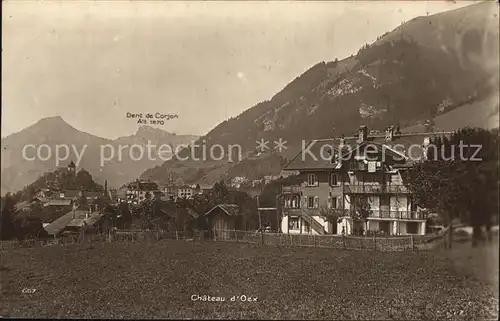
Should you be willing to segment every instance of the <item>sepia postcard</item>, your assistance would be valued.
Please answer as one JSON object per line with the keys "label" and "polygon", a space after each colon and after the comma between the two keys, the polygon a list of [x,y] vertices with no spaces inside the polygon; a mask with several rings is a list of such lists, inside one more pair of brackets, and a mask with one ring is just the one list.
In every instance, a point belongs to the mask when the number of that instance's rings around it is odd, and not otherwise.
{"label": "sepia postcard", "polygon": [[498,320],[499,302],[499,4],[495,1],[103,1],[84,0],[64,1],[2,0],[0,288],[0,318],[161,319],[450,320]]}

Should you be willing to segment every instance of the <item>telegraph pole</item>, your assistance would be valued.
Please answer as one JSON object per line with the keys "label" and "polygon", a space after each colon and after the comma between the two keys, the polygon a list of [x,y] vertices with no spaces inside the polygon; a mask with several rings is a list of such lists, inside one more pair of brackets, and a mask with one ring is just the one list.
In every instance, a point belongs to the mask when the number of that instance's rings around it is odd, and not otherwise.
{"label": "telegraph pole", "polygon": [[256,196],[257,206],[259,222],[259,230],[262,231],[262,223],[260,207],[259,199],[259,195]]}

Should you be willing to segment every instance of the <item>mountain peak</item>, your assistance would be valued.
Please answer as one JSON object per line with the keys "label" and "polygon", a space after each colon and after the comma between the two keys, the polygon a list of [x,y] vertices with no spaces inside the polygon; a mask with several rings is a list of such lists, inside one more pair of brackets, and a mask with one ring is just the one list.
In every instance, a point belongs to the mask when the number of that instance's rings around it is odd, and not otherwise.
{"label": "mountain peak", "polygon": [[172,134],[168,132],[161,129],[157,128],[147,125],[143,125],[139,127],[136,133],[136,135],[142,135],[156,133],[160,133],[164,135],[168,135]]}
{"label": "mountain peak", "polygon": [[65,125],[70,125],[60,116],[53,116],[51,117],[47,117],[43,118],[38,121],[39,124],[44,124]]}

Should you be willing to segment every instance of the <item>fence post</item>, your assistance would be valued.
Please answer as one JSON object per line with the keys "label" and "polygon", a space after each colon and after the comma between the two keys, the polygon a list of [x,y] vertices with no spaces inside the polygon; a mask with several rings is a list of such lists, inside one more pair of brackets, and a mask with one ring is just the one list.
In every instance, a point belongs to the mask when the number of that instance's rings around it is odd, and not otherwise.
{"label": "fence post", "polygon": [[238,242],[238,236],[236,230],[234,230],[235,237],[236,239],[237,244]]}
{"label": "fence post", "polygon": [[411,249],[414,250],[415,250],[414,243],[414,238],[412,234],[410,239],[411,243]]}
{"label": "fence post", "polygon": [[178,235],[178,231],[176,228],[176,240],[180,239],[179,238]]}
{"label": "fence post", "polygon": [[376,236],[374,233],[373,238],[373,251],[376,251]]}
{"label": "fence post", "polygon": [[345,234],[342,234],[343,248],[346,249],[346,238]]}
{"label": "fence post", "polygon": [[317,235],[313,234],[313,247],[316,247],[316,236]]}

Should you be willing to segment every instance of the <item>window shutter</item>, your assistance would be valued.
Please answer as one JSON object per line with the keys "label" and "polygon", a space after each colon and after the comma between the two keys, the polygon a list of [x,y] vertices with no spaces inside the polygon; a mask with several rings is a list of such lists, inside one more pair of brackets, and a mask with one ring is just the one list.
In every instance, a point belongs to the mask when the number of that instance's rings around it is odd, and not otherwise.
{"label": "window shutter", "polygon": [[316,196],[314,198],[314,207],[315,209],[319,208],[319,198],[320,197]]}
{"label": "window shutter", "polygon": [[332,198],[330,195],[328,198],[328,209],[334,208],[332,206]]}
{"label": "window shutter", "polygon": [[309,206],[308,201],[308,197],[306,196],[304,196],[304,205],[301,207],[306,208],[310,207]]}

